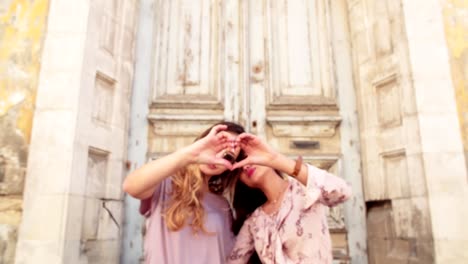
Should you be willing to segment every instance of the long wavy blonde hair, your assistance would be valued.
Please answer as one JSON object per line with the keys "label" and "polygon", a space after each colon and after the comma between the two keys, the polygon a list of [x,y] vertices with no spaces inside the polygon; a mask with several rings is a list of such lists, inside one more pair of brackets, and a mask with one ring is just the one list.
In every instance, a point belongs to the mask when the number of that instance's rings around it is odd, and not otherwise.
{"label": "long wavy blonde hair", "polygon": [[[206,178],[200,170],[198,165],[194,164],[186,167],[177,172],[172,178],[172,189],[168,203],[165,212],[165,220],[169,230],[173,231],[177,231],[181,229],[188,223],[191,227],[194,233],[202,232],[209,233],[204,227],[205,211],[202,202],[204,193],[203,188]],[[227,170],[219,175],[211,177],[208,183],[211,192],[222,195],[229,186],[233,186],[234,181],[238,176],[241,170],[237,169],[232,171]],[[214,125],[201,134],[195,141],[205,137],[210,131],[213,126],[220,124],[228,125],[226,131],[238,134],[245,132],[243,127],[235,123],[229,122],[221,122]],[[243,151],[240,152],[236,160],[239,161],[245,157]]]}

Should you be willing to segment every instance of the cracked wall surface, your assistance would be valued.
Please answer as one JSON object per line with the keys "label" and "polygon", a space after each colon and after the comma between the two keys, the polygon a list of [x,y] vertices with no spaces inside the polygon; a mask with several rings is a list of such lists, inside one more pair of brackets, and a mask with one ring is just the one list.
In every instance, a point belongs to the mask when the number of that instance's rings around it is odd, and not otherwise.
{"label": "cracked wall surface", "polygon": [[32,126],[33,113],[40,66],[40,58],[48,8],[48,0],[27,1],[23,0],[0,0],[0,263],[12,263],[14,259],[17,236],[17,231],[22,215],[22,199],[29,143]]}

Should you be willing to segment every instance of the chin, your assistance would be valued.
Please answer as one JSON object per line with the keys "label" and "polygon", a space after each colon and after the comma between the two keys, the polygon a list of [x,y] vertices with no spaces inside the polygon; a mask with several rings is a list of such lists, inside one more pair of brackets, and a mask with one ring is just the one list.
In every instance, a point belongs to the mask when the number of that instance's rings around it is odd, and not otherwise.
{"label": "chin", "polygon": [[251,188],[256,188],[258,187],[258,183],[255,177],[255,175],[253,175],[249,177],[245,175],[243,175],[243,177],[241,179],[242,182],[246,185]]}
{"label": "chin", "polygon": [[224,172],[226,169],[220,166],[218,166],[214,169],[210,168],[208,165],[204,164],[200,165],[200,170],[204,175],[211,176],[218,175]]}
{"label": "chin", "polygon": [[258,188],[257,184],[253,182],[250,181],[250,182],[243,181],[245,185],[246,185],[251,188]]}

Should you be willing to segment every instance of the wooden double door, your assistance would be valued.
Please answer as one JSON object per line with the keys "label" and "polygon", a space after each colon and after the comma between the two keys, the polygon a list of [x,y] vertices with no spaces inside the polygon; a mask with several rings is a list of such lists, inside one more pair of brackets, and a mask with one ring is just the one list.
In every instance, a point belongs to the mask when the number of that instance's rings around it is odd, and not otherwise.
{"label": "wooden double door", "polygon": [[[148,151],[152,159],[193,142],[195,136],[215,122],[222,120],[235,121],[245,126],[247,130],[262,137],[278,150],[291,156],[302,155],[306,161],[339,175],[343,173],[341,169],[342,153],[341,147],[342,113],[339,97],[340,91],[353,86],[339,82],[342,75],[351,75],[351,69],[341,64],[346,23],[341,17],[346,1],[319,0],[315,1],[279,1],[187,0],[167,1],[155,1],[155,16],[151,59],[152,63],[151,98],[149,113],[150,126]],[[334,245],[334,254],[339,263],[349,263],[348,235],[343,207],[337,207],[330,211],[329,221]]]}

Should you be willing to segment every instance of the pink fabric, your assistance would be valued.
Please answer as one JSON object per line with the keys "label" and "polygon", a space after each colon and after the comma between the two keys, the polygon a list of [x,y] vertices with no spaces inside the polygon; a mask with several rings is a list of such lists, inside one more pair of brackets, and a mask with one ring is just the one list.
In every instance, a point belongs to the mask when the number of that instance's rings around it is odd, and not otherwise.
{"label": "pink fabric", "polygon": [[330,236],[328,229],[326,214],[329,206],[333,206],[348,199],[351,194],[351,189],[342,179],[312,166],[308,166],[308,176],[307,187],[291,177],[288,188],[281,203],[279,210],[275,213],[270,215],[265,213],[260,206],[246,221],[237,238],[236,244],[228,259],[229,264],[241,263],[245,264],[255,249],[264,264],[276,263],[281,264],[297,263],[304,264],[313,264],[332,263],[332,248]]}
{"label": "pink fabric", "polygon": [[[193,234],[191,227],[187,225],[179,231],[175,232],[169,231],[162,215],[164,212],[164,206],[168,200],[172,181],[168,179],[161,183],[153,196],[150,210],[145,214],[148,218],[146,223],[147,229],[144,248],[145,252],[145,264],[224,264],[227,256],[231,250],[234,242],[234,237],[230,230],[231,224],[231,212],[228,202],[222,197],[211,193],[207,193],[202,201],[206,213],[205,228],[210,232],[214,232],[214,234],[204,234],[206,233]],[[139,208],[144,214],[146,208]]]}

